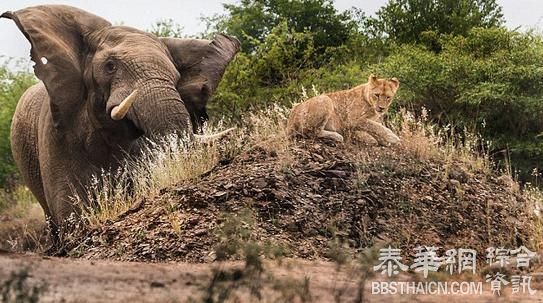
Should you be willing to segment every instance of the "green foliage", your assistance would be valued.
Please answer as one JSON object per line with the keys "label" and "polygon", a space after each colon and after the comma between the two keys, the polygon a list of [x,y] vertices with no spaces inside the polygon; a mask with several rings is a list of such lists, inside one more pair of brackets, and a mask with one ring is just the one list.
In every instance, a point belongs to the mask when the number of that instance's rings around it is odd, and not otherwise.
{"label": "green foliage", "polygon": [[214,31],[225,32],[238,38],[242,44],[242,49],[245,53],[249,53],[254,49],[256,44],[263,41],[273,26],[274,19],[265,9],[266,4],[264,1],[242,0],[239,5],[231,4],[223,4],[228,14],[215,17],[213,28]]}
{"label": "green foliage", "polygon": [[315,50],[319,55],[323,55],[328,47],[338,47],[344,45],[350,37],[352,31],[356,29],[357,25],[350,12],[339,13],[334,6],[332,0],[242,0],[240,4],[223,4],[228,14],[215,19],[216,24],[213,28],[217,31],[225,32],[238,37],[242,44],[242,50],[249,54],[257,50],[259,44],[264,42],[279,24],[285,23],[289,30],[294,33],[311,32]]}
{"label": "green foliage", "polygon": [[[355,84],[363,82],[362,78],[368,75],[362,71],[362,63],[358,62],[359,53],[353,52],[367,41],[362,39],[349,41],[347,45],[334,49],[333,56],[344,57],[340,60],[329,60],[327,64],[317,65],[315,61],[317,50],[313,34],[309,32],[296,32],[289,28],[286,22],[282,22],[274,28],[264,41],[255,44],[255,50],[250,54],[241,52],[229,66],[213,99],[209,104],[211,116],[218,116],[212,112],[236,120],[240,118],[241,114],[251,109],[262,108],[274,103],[289,105],[294,100],[301,100],[308,96],[302,91],[305,89],[312,92],[314,88],[320,92],[341,88],[347,88]],[[348,64],[339,64],[344,60],[348,60]]]}
{"label": "green foliage", "polygon": [[309,33],[298,33],[290,31],[284,21],[271,31],[263,43],[259,43],[252,56],[241,52],[230,65],[222,80],[218,91],[211,103],[211,111],[216,110],[229,116],[239,118],[240,114],[251,108],[261,108],[273,102],[281,103],[287,97],[295,97],[293,90],[287,86],[298,78],[301,71],[307,68],[306,63],[311,62],[311,57],[314,53],[314,47],[312,37]]}
{"label": "green foliage", "polygon": [[187,36],[183,34],[183,27],[173,21],[173,19],[164,19],[156,22],[148,31],[153,34],[159,37],[181,38],[185,38],[183,37]]}
{"label": "green foliage", "polygon": [[401,43],[421,42],[421,33],[428,31],[434,31],[441,34],[466,35],[471,28],[478,27],[483,27],[487,28],[498,27],[504,24],[502,10],[495,0],[444,0],[440,1],[428,0],[391,0],[376,13],[377,17],[368,20],[368,24],[373,35],[380,37],[386,37],[394,41]]}
{"label": "green foliage", "polygon": [[439,40],[443,50],[437,54],[423,46],[405,45],[399,47],[381,64],[374,65],[373,69],[383,75],[392,75],[401,79],[402,85],[397,103],[412,108],[426,107],[439,121],[478,130],[488,138],[499,139],[504,137],[533,139],[543,131],[543,105],[541,101],[543,94],[543,41],[540,36],[529,33],[517,33],[498,28],[487,29],[474,28],[465,36],[443,35]]}
{"label": "green foliage", "polygon": [[8,69],[8,64],[4,62],[4,65],[0,65],[0,185],[6,185],[6,182],[13,178],[17,171],[12,157],[10,143],[10,130],[12,118],[18,101],[21,96],[27,88],[36,83],[35,77],[31,74],[27,72],[13,72]]}

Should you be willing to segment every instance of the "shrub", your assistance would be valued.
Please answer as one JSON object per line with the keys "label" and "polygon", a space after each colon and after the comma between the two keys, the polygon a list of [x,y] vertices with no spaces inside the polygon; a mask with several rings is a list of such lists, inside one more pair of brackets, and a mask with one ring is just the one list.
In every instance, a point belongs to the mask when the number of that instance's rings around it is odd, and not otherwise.
{"label": "shrub", "polygon": [[453,124],[460,130],[466,128],[483,134],[485,138],[492,140],[496,150],[508,149],[514,159],[530,157],[534,160],[517,166],[528,172],[543,156],[543,145],[537,137],[543,132],[543,60],[543,41],[541,36],[530,32],[520,33],[499,28],[484,29],[475,27],[465,36],[441,35],[437,41],[442,51],[436,53],[430,46],[414,45],[402,45],[393,50],[393,54],[384,60],[382,64],[376,64],[371,68],[380,74],[398,77],[402,83],[397,100],[397,105],[416,110],[425,107],[429,110],[431,117],[442,124]]}
{"label": "shrub", "polygon": [[441,34],[465,35],[469,30],[475,27],[483,27],[487,28],[498,27],[504,24],[502,9],[496,0],[468,0],[446,1],[422,0],[389,0],[387,4],[376,12],[376,18],[368,18],[368,22],[370,34],[403,43],[421,42],[423,37],[421,33],[428,31],[435,31]]}
{"label": "shrub", "polygon": [[35,77],[27,71],[11,71],[8,67],[10,60],[0,65],[0,186],[6,186],[8,181],[13,180],[17,171],[12,157],[10,145],[10,131],[12,118],[18,101],[21,96],[27,88],[36,83]]}
{"label": "shrub", "polygon": [[383,75],[393,75],[401,79],[402,88],[399,92],[399,99],[402,106],[419,108],[425,106],[435,118],[445,123],[460,123],[461,127],[476,128],[481,125],[486,125],[481,131],[491,137],[533,137],[543,131],[543,120],[540,115],[543,111],[543,60],[543,42],[540,36],[530,33],[519,33],[496,28],[490,29],[475,28],[466,36],[443,36],[439,39],[443,50],[437,54],[423,46],[413,45],[404,45],[397,48],[392,55],[371,68]]}
{"label": "shrub", "polygon": [[[267,36],[264,42],[257,44],[254,54],[239,53],[236,58],[229,66],[213,99],[209,104],[211,116],[224,117],[235,121],[239,119],[244,112],[262,109],[276,103],[288,106],[293,102],[301,101],[305,97],[302,92],[314,88],[319,92],[331,91],[340,88],[347,88],[366,81],[368,73],[363,71],[363,67],[370,65],[366,62],[361,64],[357,58],[337,60],[322,66],[313,65],[315,50],[313,33],[307,32],[301,33],[290,30],[285,23],[281,23]],[[344,47],[336,50],[344,55],[350,52]],[[364,43],[354,40],[353,44]]]}
{"label": "shrub", "polygon": [[[356,30],[357,23],[355,19],[356,12],[338,12],[331,0],[295,0],[291,1],[279,0],[243,0],[238,4],[224,4],[227,15],[204,18],[211,29],[220,32],[226,32],[239,38],[244,52],[251,55],[276,27],[283,23],[291,30],[296,33],[311,32],[315,43],[315,47],[319,55],[325,55],[326,49],[330,47],[338,47],[343,45],[349,38],[352,31]],[[312,60],[312,64],[321,64],[319,60]]]}

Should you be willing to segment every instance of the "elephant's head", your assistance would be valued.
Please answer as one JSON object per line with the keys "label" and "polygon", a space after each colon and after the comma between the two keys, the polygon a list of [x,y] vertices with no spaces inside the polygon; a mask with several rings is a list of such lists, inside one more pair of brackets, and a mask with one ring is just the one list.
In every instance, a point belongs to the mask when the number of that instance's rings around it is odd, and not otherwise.
{"label": "elephant's head", "polygon": [[239,49],[239,43],[235,38],[219,35],[213,40],[158,38],[154,35],[125,26],[113,26],[107,21],[97,16],[73,7],[58,5],[32,7],[13,12],[6,12],[1,17],[12,19],[31,43],[31,58],[35,63],[34,70],[38,78],[43,81],[50,99],[51,115],[56,128],[65,129],[83,120],[88,126],[98,130],[111,142],[132,140],[143,134],[162,133],[177,131],[191,131],[207,118],[205,108],[207,100],[216,88],[227,66]]}

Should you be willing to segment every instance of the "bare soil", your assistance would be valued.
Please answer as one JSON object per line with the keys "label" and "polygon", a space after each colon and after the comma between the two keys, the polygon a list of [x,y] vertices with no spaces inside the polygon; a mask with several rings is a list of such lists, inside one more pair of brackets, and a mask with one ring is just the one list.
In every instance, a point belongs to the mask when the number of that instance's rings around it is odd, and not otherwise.
{"label": "bare soil", "polygon": [[[46,257],[35,255],[18,255],[2,253],[0,257],[0,282],[9,281],[20,282],[20,286],[11,286],[10,295],[18,295],[22,298],[29,298],[33,288],[38,289],[36,295],[40,302],[205,302],[212,280],[212,269],[220,267],[216,264],[170,263],[159,263],[123,262]],[[269,266],[269,272],[274,274],[274,281],[268,280],[260,290],[261,302],[305,302],[350,302],[360,302],[360,277],[345,270],[338,270],[335,264],[319,261],[310,262],[303,260],[284,260],[283,265]],[[500,297],[493,296],[487,284],[482,295],[383,295],[371,294],[369,283],[366,282],[364,302],[543,302],[543,290],[540,282],[531,286],[539,291],[534,295],[511,295],[509,291],[504,291]],[[259,299],[251,294],[248,288],[236,288],[234,281],[222,286],[233,290],[226,302],[255,302]],[[219,266],[224,270],[230,270],[243,267],[239,262],[227,262]],[[18,280],[14,281],[13,274],[18,274]],[[303,287],[305,280],[308,287]]]}

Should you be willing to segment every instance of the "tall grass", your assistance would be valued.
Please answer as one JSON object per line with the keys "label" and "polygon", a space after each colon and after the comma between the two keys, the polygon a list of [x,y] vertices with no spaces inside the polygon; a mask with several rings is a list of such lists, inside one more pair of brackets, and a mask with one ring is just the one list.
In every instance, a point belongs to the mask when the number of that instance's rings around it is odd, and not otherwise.
{"label": "tall grass", "polygon": [[116,171],[106,171],[102,170],[100,174],[92,176],[90,184],[87,188],[85,197],[73,197],[79,204],[84,200],[90,202],[83,211],[83,216],[91,226],[98,226],[109,220],[113,219],[128,210],[134,202],[140,199],[152,197],[158,194],[160,190],[197,177],[209,171],[217,165],[223,153],[227,153],[231,151],[232,146],[227,143],[219,144],[204,144],[196,142],[187,138],[173,134],[157,140],[148,140],[137,157],[129,157]]}
{"label": "tall grass", "polygon": [[24,186],[18,186],[9,192],[4,190],[0,191],[0,248],[8,249],[13,251],[38,250],[42,250],[45,246],[45,237],[46,239],[44,214],[42,209],[28,188]]}
{"label": "tall grass", "polygon": [[[90,184],[87,188],[85,197],[74,197],[74,202],[80,205],[88,204],[83,211],[83,216],[90,226],[99,226],[127,211],[138,200],[155,196],[163,189],[198,177],[212,170],[223,159],[231,159],[241,152],[257,148],[262,148],[272,155],[277,157],[279,165],[287,166],[290,162],[289,143],[285,131],[285,125],[289,109],[275,105],[258,113],[250,113],[243,119],[244,125],[233,134],[219,142],[203,143],[174,135],[170,135],[158,140],[149,140],[137,157],[129,157],[116,171],[103,171],[98,175],[92,176]],[[213,126],[204,127],[204,134],[212,134],[224,128],[220,122]]]}
{"label": "tall grass", "polygon": [[400,135],[402,141],[401,145],[407,152],[423,160],[436,160],[445,161],[446,165],[452,165],[454,161],[463,163],[470,169],[477,171],[484,171],[488,173],[492,170],[493,166],[489,152],[490,141],[484,140],[482,136],[465,128],[459,129],[453,125],[448,125],[445,127],[439,127],[435,124],[429,121],[427,112],[423,107],[420,117],[417,118],[411,113],[402,108],[393,118],[391,124],[391,128]]}

